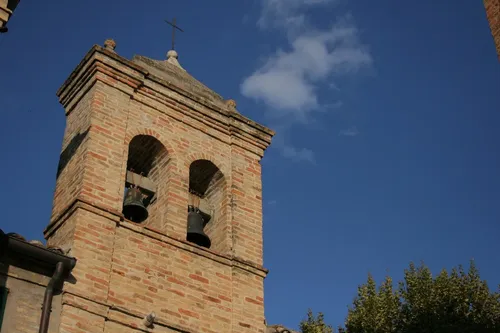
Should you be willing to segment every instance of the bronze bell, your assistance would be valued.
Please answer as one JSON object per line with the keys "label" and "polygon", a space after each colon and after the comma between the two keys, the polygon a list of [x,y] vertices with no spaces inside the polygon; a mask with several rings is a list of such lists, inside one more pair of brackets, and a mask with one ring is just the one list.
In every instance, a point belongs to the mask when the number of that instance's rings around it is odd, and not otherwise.
{"label": "bronze bell", "polygon": [[187,241],[191,242],[203,247],[210,248],[211,244],[210,238],[205,234],[203,230],[205,226],[211,218],[211,216],[190,205],[188,207],[188,216],[187,237]]}
{"label": "bronze bell", "polygon": [[146,208],[143,203],[143,195],[139,188],[134,187],[128,190],[124,200],[123,211],[124,217],[132,221],[140,223],[147,219],[148,215],[148,212]]}

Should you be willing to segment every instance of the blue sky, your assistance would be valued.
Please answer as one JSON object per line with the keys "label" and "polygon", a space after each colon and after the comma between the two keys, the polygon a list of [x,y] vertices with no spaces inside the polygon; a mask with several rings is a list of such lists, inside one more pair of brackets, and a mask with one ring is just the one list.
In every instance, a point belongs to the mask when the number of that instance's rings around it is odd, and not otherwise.
{"label": "blue sky", "polygon": [[137,1],[22,1],[10,23],[10,33],[0,36],[1,102],[0,144],[2,184],[0,199],[3,205],[1,229],[40,239],[49,218],[65,118],[55,92],[92,45],[114,37],[119,55],[131,58],[135,53],[163,60],[170,46],[171,31],[163,20],[175,16],[185,32],[178,34],[177,48],[183,68],[226,98],[235,98],[241,113],[278,131],[263,161],[265,266],[271,270],[264,287],[267,321],[296,327],[308,308],[325,312],[327,321],[335,325],[341,324],[358,285],[364,282],[369,271],[380,281],[388,271],[397,280],[410,261],[424,260],[434,272],[475,259],[483,277],[495,288],[500,282],[500,269],[498,265],[500,221],[500,130],[500,67],[481,1],[451,0],[431,1],[349,0],[150,1],[139,7]]}

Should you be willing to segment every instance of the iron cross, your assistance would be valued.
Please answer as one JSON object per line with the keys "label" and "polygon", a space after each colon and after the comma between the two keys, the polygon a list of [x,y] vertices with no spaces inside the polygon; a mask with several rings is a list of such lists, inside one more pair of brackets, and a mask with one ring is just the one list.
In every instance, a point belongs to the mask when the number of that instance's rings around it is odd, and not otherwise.
{"label": "iron cross", "polygon": [[175,48],[175,33],[176,29],[177,29],[182,32],[184,31],[179,27],[176,24],[176,18],[173,18],[172,22],[165,20],[165,22],[172,26],[172,50],[176,49]]}

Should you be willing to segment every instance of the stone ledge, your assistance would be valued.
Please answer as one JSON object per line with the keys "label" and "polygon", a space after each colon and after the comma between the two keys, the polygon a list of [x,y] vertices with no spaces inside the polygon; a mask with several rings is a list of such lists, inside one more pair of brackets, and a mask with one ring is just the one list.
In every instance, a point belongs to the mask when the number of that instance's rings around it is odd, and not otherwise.
{"label": "stone ledge", "polygon": [[98,45],[94,45],[87,53],[84,57],[61,86],[58,90],[56,94],[60,98],[73,82],[77,76],[81,75],[82,70],[84,70],[87,65],[87,63],[96,53],[100,53],[109,57],[121,63],[134,69],[139,73],[143,75],[147,74],[145,70],[141,67],[132,63],[129,64],[127,59],[123,58],[119,56],[113,52],[105,49]]}
{"label": "stone ledge", "polygon": [[[35,285],[45,288],[50,280],[50,277],[36,273],[31,272],[18,267],[7,265],[0,263],[0,276],[3,276]],[[6,272],[4,273],[1,268],[4,267]]]}
{"label": "stone ledge", "polygon": [[[225,109],[207,100],[194,95],[170,82],[156,76],[134,62],[124,58],[111,51],[96,45],[94,45],[78,65],[65,82],[58,90],[57,95],[64,106],[68,106],[69,102],[86,83],[89,79],[88,71],[91,70],[91,75],[95,77],[97,72],[109,76],[114,81],[130,86],[129,94],[131,94],[148,81],[158,83],[160,87],[166,88],[171,91],[203,107],[207,108],[207,111],[215,112],[224,116],[225,120],[217,119],[227,126],[235,126],[248,133],[261,148],[267,148],[274,133],[274,131],[247,118],[226,106]],[[189,106],[210,117],[210,114],[202,111],[197,107]]]}
{"label": "stone ledge", "polygon": [[44,230],[44,235],[46,239],[52,234],[78,209],[82,209],[104,217],[116,223],[118,227],[122,227],[132,231],[168,244],[175,247],[179,248],[232,267],[236,267],[265,278],[269,272],[269,270],[257,264],[235,256],[228,256],[206,248],[198,246],[182,239],[177,239],[151,227],[139,225],[124,219],[123,214],[118,212],[77,198],[60,216]]}
{"label": "stone ledge", "polygon": [[[107,319],[132,328],[146,332],[158,332],[158,328],[148,328],[142,325],[142,320],[148,313],[143,314],[127,309],[113,305],[110,307]],[[161,318],[157,316],[154,322],[154,326],[158,326],[169,329],[175,332],[188,333],[201,333],[201,331],[197,331],[178,325],[172,323],[167,320]],[[125,320],[127,317],[136,319],[128,322]]]}
{"label": "stone ledge", "polygon": [[[266,134],[260,130],[261,125],[255,124],[236,114],[230,114],[229,118],[219,115],[219,117],[204,106],[195,102],[183,101],[171,91],[167,95],[150,85],[146,85],[136,80],[126,80],[119,77],[119,72],[112,69],[106,68],[96,57],[86,65],[82,75],[72,85],[70,90],[64,92],[60,97],[60,101],[66,109],[66,115],[70,114],[82,97],[98,82],[118,90],[130,96],[130,98],[176,120],[203,132],[208,135],[227,144],[236,145],[262,158],[265,150],[270,144],[274,132]],[[183,120],[184,115],[196,121],[196,123],[188,123]],[[165,110],[154,105],[150,101],[156,102],[165,107]],[[214,134],[203,129],[207,127],[214,129]],[[192,109],[199,112],[193,114]]]}
{"label": "stone ledge", "polygon": [[111,304],[107,304],[99,302],[73,292],[63,292],[62,304],[71,306],[89,313],[103,318],[107,321],[111,321],[130,328],[144,332],[158,332],[158,329],[165,328],[175,332],[186,333],[203,333],[200,331],[193,330],[189,328],[174,324],[167,320],[157,316],[154,322],[155,328],[149,328],[142,325],[142,319],[149,313],[141,313]]}
{"label": "stone ledge", "polygon": [[119,224],[128,229],[176,247],[196,254],[231,267],[236,267],[265,278],[268,274],[269,270],[250,261],[248,261],[238,257],[225,255],[206,248],[195,245],[185,240],[175,238],[153,228],[145,226],[145,227],[138,226],[131,222],[123,221]]}
{"label": "stone ledge", "polygon": [[84,200],[77,198],[58,216],[54,218],[52,222],[43,230],[45,239],[47,239],[78,209],[83,209],[104,217],[109,219],[117,223],[124,218],[122,213],[118,212],[106,207],[101,206],[95,203],[88,202]]}
{"label": "stone ledge", "polygon": [[99,302],[94,299],[90,299],[82,295],[73,292],[63,291],[62,298],[62,304],[65,305],[65,304],[81,309],[98,316],[102,317],[106,317],[109,310],[109,305]]}

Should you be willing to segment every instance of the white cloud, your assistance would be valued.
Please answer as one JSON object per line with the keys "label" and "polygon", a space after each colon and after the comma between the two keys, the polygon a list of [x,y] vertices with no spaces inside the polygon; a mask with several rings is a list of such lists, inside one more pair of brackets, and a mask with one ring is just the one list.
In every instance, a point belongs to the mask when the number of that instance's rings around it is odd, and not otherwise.
{"label": "white cloud", "polygon": [[282,147],[282,153],[284,157],[289,158],[296,161],[304,161],[309,162],[315,164],[315,156],[313,151],[309,149],[305,148],[297,148],[287,145],[286,145]]}
{"label": "white cloud", "polygon": [[360,133],[359,132],[356,126],[354,126],[347,129],[339,131],[339,136],[356,136]]}
{"label": "white cloud", "polygon": [[[268,106],[271,116],[286,117],[292,116],[298,120],[304,120],[311,112],[322,108],[317,92],[322,86],[339,88],[333,80],[340,75],[353,74],[361,68],[371,64],[372,59],[365,46],[360,43],[358,31],[350,17],[346,16],[340,19],[330,29],[323,31],[306,28],[289,40],[289,47],[287,51],[279,49],[266,60],[263,65],[248,77],[244,79],[241,85],[241,92],[244,96],[261,102]],[[288,28],[290,23],[281,19],[285,13],[294,18],[293,11],[302,6],[323,3],[328,3],[335,0],[264,0],[264,13],[274,13],[275,17]]]}
{"label": "white cloud", "polygon": [[328,86],[331,89],[336,91],[340,91],[340,89],[334,82],[330,82]]}
{"label": "white cloud", "polygon": [[293,115],[298,118],[304,117],[304,113],[317,107],[318,103],[314,88],[311,84],[304,80],[299,76],[289,71],[281,71],[273,68],[272,70],[255,73],[244,81],[241,87],[242,94],[247,97],[253,98],[261,101],[274,110],[274,116]]}
{"label": "white cloud", "polygon": [[314,164],[316,163],[315,154],[311,149],[305,148],[298,148],[294,146],[287,142],[286,137],[286,130],[289,125],[281,124],[281,126],[275,127],[277,134],[273,139],[273,143],[272,147],[280,150],[282,156],[297,162],[308,162]]}
{"label": "white cloud", "polygon": [[272,27],[286,27],[290,29],[303,26],[306,22],[306,18],[304,14],[298,12],[305,8],[310,7],[335,3],[338,0],[262,0],[262,12],[257,24],[260,28],[264,29]]}
{"label": "white cloud", "polygon": [[330,109],[330,110],[334,109],[338,109],[342,107],[343,106],[343,102],[341,101],[336,101],[336,102],[323,105],[323,109]]}
{"label": "white cloud", "polygon": [[[279,48],[264,61],[262,65],[243,81],[240,88],[243,95],[264,104],[268,110],[267,114],[276,120],[291,122],[298,121],[303,123],[308,122],[314,112],[341,107],[343,101],[337,100],[321,101],[319,95],[321,88],[340,91],[336,79],[341,75],[352,75],[360,69],[371,64],[372,59],[367,49],[359,40],[359,33],[350,16],[341,17],[331,28],[321,31],[312,27],[308,20],[307,9],[336,4],[340,0],[262,0],[262,12],[257,24],[262,29],[276,28],[283,29],[287,35],[288,43],[286,49]],[[293,147],[282,141],[280,148],[283,156],[296,160],[315,162],[314,153],[310,149]]]}

